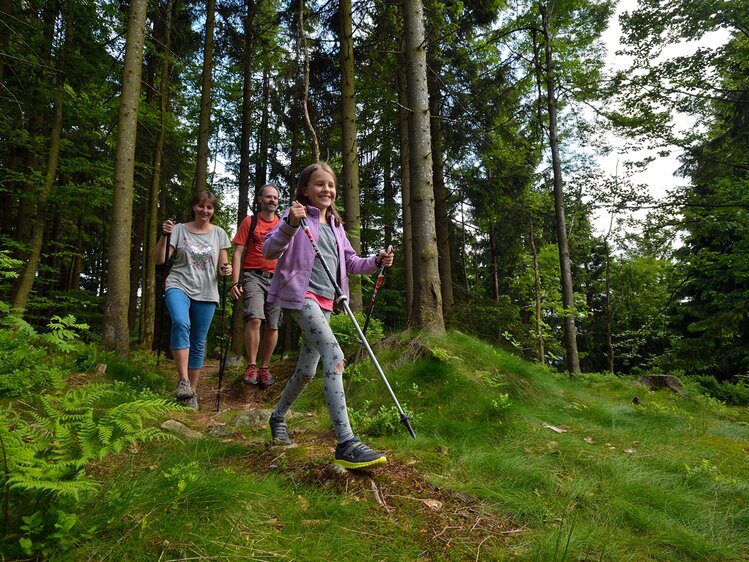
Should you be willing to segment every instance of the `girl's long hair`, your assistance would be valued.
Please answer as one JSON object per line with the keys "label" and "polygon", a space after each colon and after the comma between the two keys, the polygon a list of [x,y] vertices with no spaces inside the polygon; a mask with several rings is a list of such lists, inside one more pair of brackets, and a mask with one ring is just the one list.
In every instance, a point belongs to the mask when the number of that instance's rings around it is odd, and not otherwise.
{"label": "girl's long hair", "polygon": [[[332,175],[337,188],[337,180],[336,175],[332,168],[327,162],[321,161],[321,162],[309,165],[303,170],[299,176],[295,198],[296,200],[305,205],[311,205],[309,198],[303,192],[312,174],[316,171],[321,169]],[[343,220],[336,208],[335,202],[328,208],[327,215],[335,217],[340,225],[344,224]]]}

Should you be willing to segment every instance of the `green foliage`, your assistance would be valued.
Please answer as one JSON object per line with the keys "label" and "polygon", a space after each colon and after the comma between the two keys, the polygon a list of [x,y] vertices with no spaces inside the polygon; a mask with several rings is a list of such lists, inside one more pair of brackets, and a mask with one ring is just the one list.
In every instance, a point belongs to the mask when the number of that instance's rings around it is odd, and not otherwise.
{"label": "green foliage", "polygon": [[94,492],[100,485],[86,476],[86,468],[91,461],[100,460],[140,443],[177,439],[157,428],[149,427],[145,424],[179,408],[173,401],[159,398],[145,391],[133,397],[133,391],[125,385],[95,384],[72,390],[60,395],[42,394],[39,398],[39,409],[15,411],[9,407],[0,412],[0,446],[1,450],[0,484],[3,488],[4,514],[3,527],[5,536],[21,531],[20,548],[28,555],[40,553],[46,557],[58,549],[65,550],[81,537],[82,530],[74,528],[77,516],[67,511],[86,494]]}
{"label": "green foliage", "polygon": [[19,316],[11,315],[3,319],[2,324],[8,327],[0,327],[0,397],[16,397],[46,389],[60,389],[69,371],[71,358],[74,365],[86,370],[94,366],[90,358],[98,356],[97,349],[79,342],[79,331],[86,332],[88,325],[77,323],[74,316],[70,315],[65,317],[53,316],[48,325],[50,332],[38,335],[33,327]]}
{"label": "green foliage", "polygon": [[529,330],[519,321],[520,311],[508,296],[502,296],[496,301],[481,297],[474,293],[460,293],[455,303],[447,313],[446,318],[450,326],[461,331],[476,335],[491,343],[504,346],[508,350],[516,349],[515,345],[508,342],[503,335],[504,333],[513,334],[521,340],[518,344],[523,351],[529,351],[533,345],[530,338],[526,336]]}
{"label": "green foliage", "polygon": [[10,279],[15,279],[19,277],[18,271],[24,263],[20,260],[10,257],[10,250],[0,250],[0,281],[6,281]]}
{"label": "green foliage", "polygon": [[49,320],[48,327],[50,332],[41,337],[62,352],[67,352],[72,351],[77,347],[73,344],[79,337],[78,330],[85,331],[90,327],[84,323],[76,323],[76,318],[72,315],[68,315],[63,318],[56,315]]}
{"label": "green foliage", "polygon": [[114,356],[108,356],[107,361],[107,375],[111,380],[124,382],[134,387],[139,389],[143,388],[156,391],[164,389],[166,382],[162,376],[152,370],[150,366],[145,365],[131,361],[118,358]]}
{"label": "green foliage", "polygon": [[[353,355],[357,350],[360,344],[359,337],[351,320],[345,312],[330,315],[330,326],[336,338],[346,357]],[[382,323],[379,319],[372,317],[369,322],[365,336],[370,345],[382,339],[384,335]],[[360,328],[363,329],[366,316],[360,312],[355,312],[354,315]]]}
{"label": "green foliage", "polygon": [[[349,415],[352,425],[359,432],[370,436],[377,437],[389,436],[401,433],[404,427],[401,421],[400,414],[395,405],[381,405],[374,412],[370,412],[371,402],[365,400],[362,409],[348,408]],[[409,410],[405,404],[401,404],[403,410],[411,421],[412,426],[417,425],[421,416]]]}
{"label": "green foliage", "polygon": [[62,357],[50,355],[38,336],[31,330],[31,336],[28,331],[0,329],[0,397],[16,397],[47,389],[59,389],[63,386],[66,373],[64,368],[65,362]]}
{"label": "green foliage", "polygon": [[720,401],[737,406],[749,406],[749,384],[744,380],[738,380],[737,382],[725,381],[719,381],[714,377],[707,375],[696,375],[688,378],[688,380],[697,384],[703,393]]}

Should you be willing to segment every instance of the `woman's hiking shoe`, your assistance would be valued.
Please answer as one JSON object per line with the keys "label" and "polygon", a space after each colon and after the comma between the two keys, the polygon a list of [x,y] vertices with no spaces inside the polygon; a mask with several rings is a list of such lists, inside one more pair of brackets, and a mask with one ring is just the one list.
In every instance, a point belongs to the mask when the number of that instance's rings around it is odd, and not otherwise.
{"label": "woman's hiking shoe", "polygon": [[243,375],[243,383],[246,385],[258,385],[258,371],[256,365],[252,364],[253,365],[248,365]]}
{"label": "woman's hiking shoe", "polygon": [[341,466],[348,469],[360,469],[384,464],[388,463],[385,455],[378,453],[362,443],[357,436],[352,439],[340,444],[336,447],[334,464]]}
{"label": "woman's hiking shoe", "polygon": [[279,420],[272,415],[269,419],[269,425],[271,430],[272,440],[280,442],[286,444],[290,444],[291,440],[289,436],[287,431],[287,427],[284,419]]}
{"label": "woman's hiking shoe", "polygon": [[185,379],[180,379],[177,384],[175,394],[176,400],[185,400],[189,399],[195,395],[190,384],[189,380]]}
{"label": "woman's hiking shoe", "polygon": [[263,389],[267,388],[274,383],[274,379],[272,375],[269,370],[269,367],[260,367],[257,374],[257,384]]}
{"label": "woman's hiking shoe", "polygon": [[184,403],[185,406],[194,409],[194,410],[199,411],[199,406],[198,402],[197,397],[194,393],[193,396],[186,401]]}

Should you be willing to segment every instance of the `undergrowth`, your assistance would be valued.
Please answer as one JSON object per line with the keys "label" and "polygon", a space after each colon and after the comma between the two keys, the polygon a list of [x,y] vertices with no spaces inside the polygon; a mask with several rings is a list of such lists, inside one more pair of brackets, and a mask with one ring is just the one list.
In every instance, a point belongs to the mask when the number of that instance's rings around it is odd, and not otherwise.
{"label": "undergrowth", "polygon": [[[749,556],[749,415],[744,407],[701,393],[693,381],[683,396],[664,390],[649,392],[633,380],[599,373],[572,378],[527,362],[459,332],[440,338],[402,333],[375,350],[393,391],[410,419],[418,438],[408,437],[393,401],[369,359],[347,367],[347,402],[353,427],[374,448],[388,453],[389,465],[369,472],[337,474],[330,467],[333,443],[318,377],[297,403],[291,425],[296,448],[277,448],[267,441],[267,428],[221,439],[207,437],[194,442],[162,441],[169,438],[153,426],[177,409],[147,361],[121,362],[81,345],[49,354],[50,344],[28,337],[27,350],[38,361],[46,361],[34,348],[44,349],[46,354],[64,356],[69,365],[93,369],[105,362],[107,372],[64,394],[51,385],[11,402],[0,416],[0,444],[4,450],[2,479],[4,526],[1,546],[4,555],[53,559],[139,560],[205,558],[325,560],[362,557],[382,560],[741,560]],[[24,366],[21,344],[0,330],[0,346],[7,346],[9,360]],[[179,418],[201,429],[211,413],[182,413]],[[265,396],[270,407],[281,390],[282,381]]]}

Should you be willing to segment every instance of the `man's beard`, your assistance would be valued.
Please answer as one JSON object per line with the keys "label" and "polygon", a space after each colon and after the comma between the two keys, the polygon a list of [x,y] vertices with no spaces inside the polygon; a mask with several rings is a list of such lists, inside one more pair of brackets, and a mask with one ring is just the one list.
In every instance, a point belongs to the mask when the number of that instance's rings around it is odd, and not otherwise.
{"label": "man's beard", "polygon": [[278,207],[277,205],[271,204],[272,205],[268,205],[264,206],[264,210],[271,213],[275,213]]}

